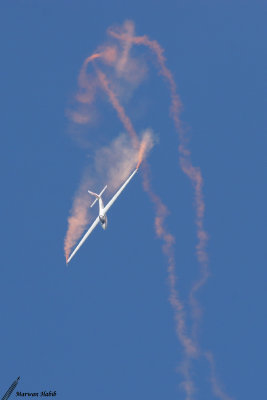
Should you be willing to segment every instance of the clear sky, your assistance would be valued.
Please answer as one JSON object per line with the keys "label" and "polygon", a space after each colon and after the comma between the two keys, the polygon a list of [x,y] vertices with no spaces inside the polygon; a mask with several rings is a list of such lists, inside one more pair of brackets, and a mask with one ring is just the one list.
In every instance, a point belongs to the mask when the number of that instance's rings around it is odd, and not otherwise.
{"label": "clear sky", "polygon": [[[195,388],[193,400],[227,398],[247,400],[267,398],[266,370],[266,135],[266,95],[266,1],[210,0],[147,0],[134,2],[98,0],[3,0],[0,5],[1,77],[1,193],[0,398],[19,374],[21,378],[16,390],[26,392],[57,391],[57,399],[129,400],[134,399],[186,399],[179,368],[184,359],[183,348],[177,337],[173,309],[169,303],[168,264],[154,229],[154,208],[142,188],[142,172],[137,174],[109,213],[109,225],[106,233],[98,227],[67,268],[63,249],[70,209],[83,172],[94,156],[94,147],[83,149],[73,138],[66,112],[73,106],[78,86],[77,79],[82,63],[107,39],[106,29],[129,19],[135,23],[136,33],[157,40],[164,49],[168,68],[172,71],[183,105],[182,119],[189,139],[193,165],[201,168],[205,206],[204,227],[208,234],[209,278],[197,296],[203,312],[198,336],[199,349],[213,353],[216,369],[216,381],[225,394],[216,396],[212,390],[210,366],[204,356],[192,360],[190,372]],[[178,158],[178,137],[169,114],[170,98],[167,86],[158,74],[157,64],[151,52],[135,49],[137,55],[149,65],[149,75],[123,104],[138,133],[150,127],[159,139],[148,157],[153,188],[169,209],[166,227],[175,238],[175,258],[176,288],[184,305],[189,331],[192,324],[188,295],[193,283],[200,277],[200,267],[195,254],[196,238],[194,195],[190,180],[181,171]],[[97,141],[109,134],[111,140],[125,131],[103,93],[98,99],[97,108],[100,123],[88,126],[82,134]]]}

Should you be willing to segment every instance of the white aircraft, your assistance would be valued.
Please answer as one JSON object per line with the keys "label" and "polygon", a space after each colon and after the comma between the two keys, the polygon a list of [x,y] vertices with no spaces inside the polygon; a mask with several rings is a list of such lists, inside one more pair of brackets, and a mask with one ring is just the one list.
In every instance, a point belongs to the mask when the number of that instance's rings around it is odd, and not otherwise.
{"label": "white aircraft", "polygon": [[105,230],[107,227],[107,216],[106,214],[109,209],[133,177],[139,169],[135,169],[133,172],[112,198],[107,204],[105,207],[101,196],[107,188],[107,184],[104,188],[100,193],[99,195],[95,193],[88,190],[88,192],[92,195],[96,197],[96,198],[92,204],[91,207],[98,201],[99,201],[99,215],[85,234],[79,243],[70,256],[67,261],[68,264],[72,258],[95,228],[98,224],[100,222],[103,229]]}

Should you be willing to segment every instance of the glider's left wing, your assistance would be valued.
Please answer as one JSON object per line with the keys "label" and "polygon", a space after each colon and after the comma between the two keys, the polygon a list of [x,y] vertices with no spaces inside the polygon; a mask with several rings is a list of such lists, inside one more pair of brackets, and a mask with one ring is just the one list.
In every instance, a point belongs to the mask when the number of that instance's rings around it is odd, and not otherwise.
{"label": "glider's left wing", "polygon": [[70,256],[67,261],[68,264],[69,262],[82,245],[87,238],[91,233],[100,221],[99,216],[98,216],[91,226],[85,234],[75,249]]}

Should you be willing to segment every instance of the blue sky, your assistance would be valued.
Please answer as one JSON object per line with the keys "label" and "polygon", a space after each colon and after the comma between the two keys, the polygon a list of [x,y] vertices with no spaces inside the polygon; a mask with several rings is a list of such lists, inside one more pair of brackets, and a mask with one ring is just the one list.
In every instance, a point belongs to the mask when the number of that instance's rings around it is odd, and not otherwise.
{"label": "blue sky", "polygon": [[[209,236],[210,279],[197,295],[204,312],[198,341],[203,350],[209,349],[214,355],[217,376],[227,394],[234,399],[264,398],[266,394],[266,210],[266,122],[264,96],[266,86],[265,3],[261,1],[137,1],[131,4],[121,1],[3,1],[0,6],[1,58],[1,183],[2,187],[1,238],[2,248],[0,306],[1,323],[0,396],[4,393],[15,378],[20,375],[19,390],[29,392],[56,390],[58,399],[185,399],[180,376],[176,371],[183,358],[181,346],[176,336],[172,309],[168,301],[167,264],[153,227],[154,209],[142,189],[141,176],[137,175],[110,211],[108,231],[97,229],[66,269],[63,247],[70,208],[83,171],[93,154],[77,145],[70,134],[66,112],[77,89],[77,77],[84,59],[106,40],[106,29],[127,19],[135,21],[137,35],[146,34],[164,47],[168,66],[173,73],[184,108],[182,118],[188,132],[193,163],[202,170],[206,211],[204,223]],[[166,86],[158,76],[154,58],[150,55],[151,74],[125,106],[138,132],[150,127],[158,134],[159,141],[149,156],[153,187],[169,208],[167,227],[175,237],[177,288],[187,309],[190,286],[200,276],[195,254],[196,236],[192,186],[179,168],[177,135],[169,115],[170,98]],[[202,358],[193,363],[192,372],[197,390],[195,399],[214,399],[209,381],[210,372],[206,360]],[[101,130],[116,136],[124,130],[111,107],[103,98],[99,103],[101,114],[101,129],[93,126],[94,134],[101,136]]]}

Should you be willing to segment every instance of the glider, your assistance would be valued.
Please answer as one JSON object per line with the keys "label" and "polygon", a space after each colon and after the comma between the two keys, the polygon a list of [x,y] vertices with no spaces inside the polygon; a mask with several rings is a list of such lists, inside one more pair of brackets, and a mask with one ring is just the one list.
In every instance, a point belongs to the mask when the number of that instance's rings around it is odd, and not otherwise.
{"label": "glider", "polygon": [[97,194],[88,190],[88,192],[97,198],[94,201],[91,205],[91,208],[98,200],[99,202],[99,214],[98,216],[85,234],[79,243],[70,256],[67,261],[68,264],[70,261],[82,245],[98,224],[99,222],[104,230],[107,228],[107,217],[106,213],[130,181],[139,169],[135,169],[128,179],[125,182],[111,199],[107,204],[105,207],[101,196],[107,188],[107,184],[104,188],[100,193],[101,194]]}

